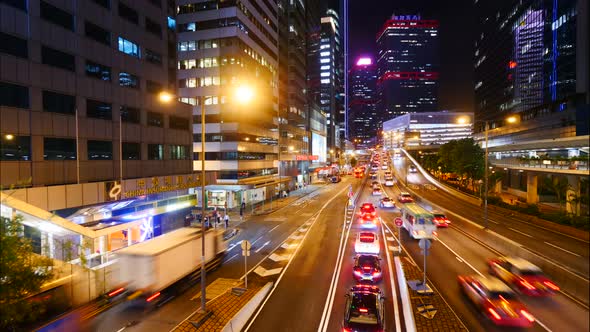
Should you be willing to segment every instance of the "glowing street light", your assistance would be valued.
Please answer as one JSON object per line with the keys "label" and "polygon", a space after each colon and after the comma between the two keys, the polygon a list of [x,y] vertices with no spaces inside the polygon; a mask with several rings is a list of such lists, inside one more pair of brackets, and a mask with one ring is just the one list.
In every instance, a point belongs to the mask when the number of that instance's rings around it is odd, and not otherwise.
{"label": "glowing street light", "polygon": [[166,91],[163,91],[159,93],[158,98],[160,102],[165,103],[169,103],[173,100],[174,96],[174,95]]}
{"label": "glowing street light", "polygon": [[5,139],[11,141],[9,140],[13,140],[15,136],[11,134],[6,134],[5,137]]}
{"label": "glowing street light", "polygon": [[237,101],[241,103],[248,103],[252,100],[254,96],[254,93],[253,89],[247,86],[239,86],[236,90],[235,96]]}

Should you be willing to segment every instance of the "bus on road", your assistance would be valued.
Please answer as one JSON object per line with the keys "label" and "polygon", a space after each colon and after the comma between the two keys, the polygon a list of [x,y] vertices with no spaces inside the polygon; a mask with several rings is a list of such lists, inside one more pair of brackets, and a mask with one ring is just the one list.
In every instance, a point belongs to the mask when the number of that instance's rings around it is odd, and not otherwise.
{"label": "bus on road", "polygon": [[436,225],[433,221],[434,215],[416,203],[403,204],[402,211],[403,226],[411,237],[415,239],[432,239],[436,234]]}

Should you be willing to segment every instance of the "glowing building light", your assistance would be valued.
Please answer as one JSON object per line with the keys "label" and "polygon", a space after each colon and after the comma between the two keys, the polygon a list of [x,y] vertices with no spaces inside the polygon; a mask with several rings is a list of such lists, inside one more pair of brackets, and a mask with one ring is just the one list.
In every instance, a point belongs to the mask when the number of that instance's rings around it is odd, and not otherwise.
{"label": "glowing building light", "polygon": [[363,57],[358,59],[356,64],[357,66],[366,65],[371,65],[372,63],[372,59],[370,58]]}

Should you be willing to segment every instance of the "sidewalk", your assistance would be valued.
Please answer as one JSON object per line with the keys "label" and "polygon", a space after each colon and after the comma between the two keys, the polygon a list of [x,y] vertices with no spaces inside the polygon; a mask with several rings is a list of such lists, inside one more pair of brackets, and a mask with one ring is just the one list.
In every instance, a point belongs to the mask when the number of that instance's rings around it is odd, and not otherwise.
{"label": "sidewalk", "polygon": [[[170,331],[179,332],[207,331],[208,332],[221,331],[224,327],[258,292],[265,284],[257,281],[253,277],[248,283],[248,289],[240,295],[232,293],[232,290],[230,289],[206,303],[207,312],[203,313],[199,311],[195,312],[172,330]],[[240,287],[244,286],[243,282]]]}
{"label": "sidewalk", "polygon": [[[410,295],[410,301],[412,305],[412,310],[416,327],[416,331],[467,331],[457,316],[438,293],[433,289],[434,293],[431,295],[421,295],[414,291],[408,286],[408,291]],[[423,276],[422,271],[415,265],[413,265],[403,254],[400,258],[402,264],[404,273],[406,278],[405,283],[409,280],[422,280]],[[433,318],[428,318],[427,311],[435,310]],[[419,310],[426,310],[423,315]]]}

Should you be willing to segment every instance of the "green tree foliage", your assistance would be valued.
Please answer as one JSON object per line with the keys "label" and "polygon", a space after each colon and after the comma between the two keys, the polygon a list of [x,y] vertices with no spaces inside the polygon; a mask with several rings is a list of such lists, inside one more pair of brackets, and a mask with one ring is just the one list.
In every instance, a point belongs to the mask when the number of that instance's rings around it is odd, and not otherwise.
{"label": "green tree foliage", "polygon": [[477,180],[482,178],[484,173],[484,150],[471,138],[466,138],[464,139],[451,141],[443,145],[438,152],[438,163],[441,167],[443,172],[452,172],[469,178],[473,180]]}
{"label": "green tree foliage", "polygon": [[34,254],[30,240],[22,236],[22,217],[18,216],[12,219],[0,216],[0,330],[14,330],[22,323],[32,321],[39,315],[43,314],[44,309],[42,304],[26,300],[27,297],[36,294],[46,282],[53,280],[52,259]]}
{"label": "green tree foliage", "polygon": [[355,157],[351,157],[350,159],[350,163],[351,167],[355,167],[356,166],[358,162],[356,158]]}
{"label": "green tree foliage", "polygon": [[567,190],[569,186],[567,179],[564,177],[560,177],[556,176],[554,177],[548,177],[544,178],[543,186],[549,189],[550,192],[556,195],[558,202],[560,206],[560,210],[564,208],[563,203],[565,203],[565,198]]}

